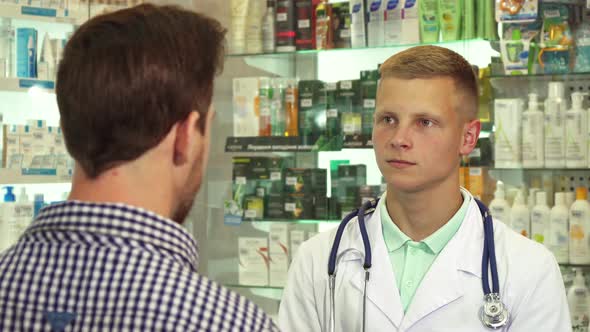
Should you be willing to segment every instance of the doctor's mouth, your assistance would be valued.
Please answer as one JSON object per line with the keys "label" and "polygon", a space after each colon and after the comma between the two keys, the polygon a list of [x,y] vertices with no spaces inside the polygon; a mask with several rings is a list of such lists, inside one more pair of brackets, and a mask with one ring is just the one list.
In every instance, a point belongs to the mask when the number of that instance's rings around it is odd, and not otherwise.
{"label": "doctor's mouth", "polygon": [[394,168],[399,169],[405,169],[418,164],[412,162],[400,159],[389,159],[391,160],[387,160],[387,163]]}

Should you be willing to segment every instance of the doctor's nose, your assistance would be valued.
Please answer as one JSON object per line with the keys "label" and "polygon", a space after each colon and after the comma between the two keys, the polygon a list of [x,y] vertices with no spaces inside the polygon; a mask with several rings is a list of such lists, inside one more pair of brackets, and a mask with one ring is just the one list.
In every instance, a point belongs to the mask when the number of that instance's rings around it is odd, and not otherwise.
{"label": "doctor's nose", "polygon": [[399,128],[399,127],[395,129],[390,138],[390,144],[392,148],[406,150],[411,148],[412,146],[411,140],[409,135],[411,131],[407,128]]}

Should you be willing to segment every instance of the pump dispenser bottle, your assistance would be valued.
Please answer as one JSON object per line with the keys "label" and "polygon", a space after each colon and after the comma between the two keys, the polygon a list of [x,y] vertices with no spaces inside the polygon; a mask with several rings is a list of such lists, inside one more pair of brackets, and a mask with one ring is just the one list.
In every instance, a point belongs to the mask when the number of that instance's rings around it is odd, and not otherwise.
{"label": "pump dispenser bottle", "polygon": [[545,159],[544,152],[544,117],[543,113],[539,108],[538,95],[534,93],[530,93],[529,96],[528,109],[523,114],[523,120],[522,124],[523,128],[522,145],[523,166],[526,168],[543,168]]}
{"label": "pump dispenser bottle", "polygon": [[504,184],[502,181],[498,181],[496,186],[496,190],[494,194],[494,198],[491,202],[489,208],[491,213],[494,220],[499,220],[503,222],[508,225],[510,225],[510,207],[508,203],[505,198],[505,193]]}
{"label": "pump dispenser bottle", "polygon": [[583,103],[586,93],[576,92],[571,94],[572,100],[572,108],[566,112],[566,167],[571,168],[586,168],[588,165],[588,112],[583,107]]}

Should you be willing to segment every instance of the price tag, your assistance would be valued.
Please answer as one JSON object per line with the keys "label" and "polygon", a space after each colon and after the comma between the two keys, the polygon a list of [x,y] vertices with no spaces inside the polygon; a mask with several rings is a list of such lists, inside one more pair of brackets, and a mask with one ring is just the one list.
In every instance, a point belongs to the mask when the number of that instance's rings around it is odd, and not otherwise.
{"label": "price tag", "polygon": [[312,99],[302,99],[301,102],[301,106],[304,107],[312,107]]}
{"label": "price tag", "polygon": [[354,127],[356,127],[352,124],[344,124],[343,129],[344,133],[349,134],[353,134],[354,132]]}
{"label": "price tag", "polygon": [[280,180],[281,178],[281,172],[271,172],[270,177],[271,180],[273,181]]}
{"label": "price tag", "polygon": [[327,117],[330,118],[337,118],[338,116],[338,109],[328,109],[327,112]]}
{"label": "price tag", "polygon": [[290,212],[291,212],[295,211],[296,205],[295,203],[285,203],[285,211]]}
{"label": "price tag", "polygon": [[310,20],[308,19],[304,20],[298,20],[298,28],[309,28],[310,26]]}
{"label": "price tag", "polygon": [[270,108],[266,107],[262,107],[264,108],[261,108],[260,113],[261,116],[270,116]]}
{"label": "price tag", "polygon": [[344,89],[348,89],[346,90],[352,89],[352,82],[350,81],[342,81],[341,84],[341,88]]}
{"label": "price tag", "polygon": [[469,175],[472,176],[481,176],[482,174],[482,169],[478,167],[473,167],[469,168]]}
{"label": "price tag", "polygon": [[246,210],[245,213],[245,218],[249,219],[253,219],[257,217],[257,213],[256,210]]}
{"label": "price tag", "polygon": [[289,94],[285,96],[285,101],[289,103],[293,103],[295,102],[295,98],[294,95],[290,94]]}
{"label": "price tag", "polygon": [[375,99],[364,99],[364,100],[363,104],[364,108],[375,108]]}
{"label": "price tag", "polygon": [[276,18],[277,18],[277,22],[283,22],[287,21],[288,15],[287,17],[287,13],[277,13]]}
{"label": "price tag", "polygon": [[345,30],[341,30],[340,35],[340,37],[344,39],[352,37],[351,36],[351,34],[350,29],[343,29]]}
{"label": "price tag", "polygon": [[295,177],[287,177],[286,180],[286,184],[290,186],[292,186],[297,184],[297,178]]}
{"label": "price tag", "polygon": [[241,185],[245,185],[246,183],[246,177],[236,177],[235,182],[236,184]]}

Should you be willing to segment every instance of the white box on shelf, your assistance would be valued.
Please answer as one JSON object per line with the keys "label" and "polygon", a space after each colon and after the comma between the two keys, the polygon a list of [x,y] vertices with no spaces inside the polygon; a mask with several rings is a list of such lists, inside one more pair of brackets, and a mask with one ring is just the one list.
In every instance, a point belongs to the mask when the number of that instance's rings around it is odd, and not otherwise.
{"label": "white box on shelf", "polygon": [[270,276],[269,285],[272,287],[285,287],[286,285],[288,275],[289,263],[288,258],[280,253],[276,254],[271,254],[270,261]]}
{"label": "white box on shelf", "polygon": [[3,147],[4,145],[3,167],[11,169],[22,169],[22,164],[23,156],[21,150],[21,143],[20,126],[14,125],[5,125],[4,130]]}
{"label": "white box on shelf", "polygon": [[256,100],[259,92],[259,78],[255,77],[245,77],[241,78],[233,78],[233,120],[234,126],[233,135],[237,137],[241,137],[258,136],[259,132],[259,120],[256,114]]}
{"label": "white box on shelf", "polygon": [[512,99],[495,99],[494,104],[495,130],[494,136],[495,140],[494,145],[494,153],[495,167],[500,168],[522,168],[521,142],[522,128],[522,114],[524,106],[524,102],[522,99],[514,98]]}
{"label": "white box on shelf", "polygon": [[290,255],[291,260],[295,258],[298,250],[301,245],[305,240],[305,231],[303,230],[291,230],[290,235],[290,249],[291,253]]}
{"label": "white box on shelf", "polygon": [[239,284],[253,286],[268,286],[269,268],[268,245],[268,239],[263,237],[239,237],[238,242],[239,275]]}
{"label": "white box on shelf", "polygon": [[288,259],[289,257],[289,234],[292,226],[288,223],[272,223],[269,230],[269,251],[271,255],[283,254]]}

